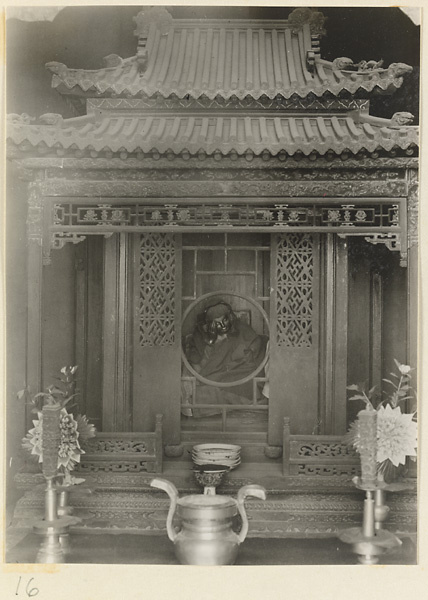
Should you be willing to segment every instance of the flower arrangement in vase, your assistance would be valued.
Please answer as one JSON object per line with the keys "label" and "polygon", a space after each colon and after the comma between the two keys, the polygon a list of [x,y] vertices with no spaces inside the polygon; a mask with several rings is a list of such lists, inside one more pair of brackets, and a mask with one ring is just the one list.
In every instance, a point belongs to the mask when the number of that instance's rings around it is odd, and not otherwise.
{"label": "flower arrangement in vase", "polygon": [[62,487],[82,483],[84,479],[72,477],[71,473],[80,461],[80,457],[84,452],[80,443],[95,436],[96,432],[94,425],[90,424],[86,416],[80,414],[74,415],[69,410],[76,404],[70,404],[79,394],[76,388],[75,376],[78,366],[66,366],[61,368],[59,377],[55,377],[56,383],[48,386],[45,392],[40,392],[31,397],[28,389],[21,390],[17,395],[19,399],[28,398],[33,407],[32,412],[36,414],[38,418],[33,420],[34,427],[30,429],[22,441],[22,446],[33,456],[38,458],[38,463],[44,465],[43,439],[44,419],[46,420],[48,414],[45,408],[49,407],[58,412],[60,433],[56,464],[52,467],[51,471],[56,473],[56,477],[62,477]]}
{"label": "flower arrangement in vase", "polygon": [[[408,456],[412,460],[416,460],[417,442],[417,429],[416,412],[407,413],[402,410],[402,404],[409,400],[416,400],[416,395],[410,384],[412,368],[394,359],[398,371],[389,373],[393,379],[382,379],[390,387],[390,392],[386,392],[386,397],[375,406],[375,386],[366,392],[363,386],[354,384],[347,387],[347,389],[356,393],[349,400],[354,401],[363,401],[367,412],[376,411],[376,452],[375,457],[377,476],[380,480],[393,479],[398,470],[404,467]],[[351,424],[344,440],[361,455],[364,451],[364,434],[362,420],[358,419]]]}

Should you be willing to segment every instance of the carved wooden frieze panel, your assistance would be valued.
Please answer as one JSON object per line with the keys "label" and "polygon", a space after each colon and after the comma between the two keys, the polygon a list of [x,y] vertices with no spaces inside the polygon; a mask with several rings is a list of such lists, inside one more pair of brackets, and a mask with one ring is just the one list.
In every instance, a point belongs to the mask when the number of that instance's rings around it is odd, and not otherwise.
{"label": "carved wooden frieze panel", "polygon": [[318,439],[314,442],[308,441],[290,441],[290,458],[315,458],[319,460],[335,458],[350,457],[356,458],[359,465],[358,455],[356,453],[353,449],[348,447],[343,441],[332,442],[327,440],[323,441]]}
{"label": "carved wooden frieze panel", "polygon": [[418,224],[419,202],[419,192],[418,171],[412,169],[408,171],[408,204],[407,213],[408,235],[408,244],[410,248],[418,243]]}
{"label": "carved wooden frieze panel", "polygon": [[277,341],[279,346],[296,347],[312,347],[312,328],[313,298],[312,284],[314,272],[313,247],[313,237],[308,234],[293,233],[278,236],[277,245],[276,286]]}
{"label": "carved wooden frieze panel", "polygon": [[80,473],[90,473],[100,471],[109,471],[119,473],[138,472],[150,470],[147,467],[147,460],[134,461],[124,460],[116,461],[118,460],[108,460],[107,457],[96,461],[86,460],[81,462],[77,468]]}
{"label": "carved wooden frieze panel", "polygon": [[347,464],[341,465],[328,465],[306,464],[302,464],[300,465],[293,465],[290,470],[292,474],[321,476],[334,476],[347,475],[352,477],[360,474],[360,467],[357,465],[351,465]]}
{"label": "carved wooden frieze panel", "polygon": [[[319,477],[299,476],[287,477],[287,486],[294,481],[298,481],[299,492],[295,488],[292,493],[269,492],[267,501],[251,500],[247,507],[251,528],[250,534],[254,536],[295,537],[325,536],[330,537],[346,527],[361,526],[362,496],[345,490],[338,484],[343,479],[351,480],[348,474],[344,476],[323,476],[322,487],[330,480],[335,480],[335,486],[327,495],[315,490],[302,492],[302,486],[308,481],[315,487],[319,487]],[[138,532],[165,531],[169,500],[151,490],[127,489],[127,482],[131,480],[138,482],[149,477],[145,472],[120,473],[99,471],[87,474],[91,482],[102,482],[102,487],[89,495],[73,494],[70,501],[76,515],[84,517],[81,527],[106,531],[121,528]],[[388,530],[396,531],[398,535],[415,535],[417,510],[415,495],[407,493],[389,494],[387,500],[391,510],[385,523]],[[20,499],[14,512],[13,523],[15,527],[31,527],[35,520],[41,517],[43,510],[43,487],[33,485]],[[116,481],[115,489],[107,489],[103,483],[107,480]],[[241,478],[236,480],[238,488],[253,481]],[[236,490],[224,489],[225,493],[236,494]]]}
{"label": "carved wooden frieze panel", "polygon": [[[180,157],[176,157],[173,164],[166,158],[160,157],[157,161],[152,157],[145,157],[139,158],[131,156],[125,158],[115,157],[70,157],[60,157],[48,156],[28,157],[16,148],[14,163],[21,169],[59,169],[60,177],[69,170],[92,170],[114,172],[125,170],[155,169],[163,173],[158,179],[162,179],[164,171],[169,171],[172,167],[177,170],[198,172],[202,169],[209,169],[221,172],[230,168],[230,159],[225,163],[207,155],[201,163],[201,158],[191,157],[187,160]],[[336,157],[318,157],[316,161],[304,156],[296,158],[288,156],[285,162],[278,157],[270,157],[268,161],[256,155],[250,163],[243,157],[238,156],[233,166],[238,170],[243,170],[247,173],[281,169],[285,170],[294,169],[299,171],[305,169],[313,173],[320,171],[326,180],[326,174],[332,171],[340,171],[344,173],[361,170],[368,171],[379,169],[381,171],[409,169],[418,169],[418,158],[409,156],[392,157],[386,156],[375,158],[366,156],[350,157],[346,160]],[[394,175],[386,175],[386,179],[394,179]],[[22,171],[24,178],[27,176],[26,171]]]}
{"label": "carved wooden frieze panel", "polygon": [[125,454],[129,453],[146,454],[154,451],[154,447],[155,441],[151,439],[148,443],[146,440],[132,439],[127,438],[121,439],[117,437],[109,439],[108,438],[100,439],[96,437],[85,441],[82,447],[85,451],[85,453],[104,453]]}
{"label": "carved wooden frieze panel", "polygon": [[169,233],[142,233],[140,243],[140,261],[139,265],[140,273],[139,322],[139,338],[141,346],[166,346],[173,345],[175,341],[175,281],[176,259],[176,247],[174,236]]}
{"label": "carved wooden frieze panel", "polygon": [[202,168],[198,169],[192,168],[185,169],[175,168],[162,169],[144,168],[136,169],[127,168],[120,169],[101,169],[89,168],[85,170],[73,168],[66,169],[53,167],[48,169],[46,173],[48,178],[75,180],[111,181],[115,180],[138,181],[197,181],[201,182],[214,181],[283,181],[289,182],[310,181],[329,181],[404,180],[406,175],[406,169],[385,170],[379,169],[366,169],[350,170],[330,169],[326,175],[325,170],[281,168],[226,169]]}
{"label": "carved wooden frieze panel", "polygon": [[53,207],[53,225],[58,229],[62,228],[66,231],[73,229],[88,232],[121,231],[160,227],[193,228],[207,227],[216,228],[223,226],[245,228],[249,227],[299,229],[305,228],[336,231],[371,230],[398,228],[400,221],[401,204],[390,201],[362,201],[354,198],[348,203],[331,199],[312,201],[308,199],[291,201],[276,202],[273,198],[262,203],[254,202],[233,202],[233,197],[224,203],[213,200],[200,200],[197,204],[187,197],[178,203],[168,200],[163,203],[153,199],[143,202],[124,201],[122,198],[113,204],[106,203],[96,204],[85,202],[84,198],[74,200],[70,198],[67,202],[54,202]]}
{"label": "carved wooden frieze panel", "polygon": [[210,196],[219,197],[223,196],[254,197],[272,196],[291,197],[401,197],[407,196],[407,182],[402,180],[384,181],[293,181],[286,184],[281,181],[144,181],[93,181],[50,179],[42,183],[42,193],[48,196],[61,196],[102,197],[106,198],[115,197],[165,197],[169,198],[190,197],[198,198]]}
{"label": "carved wooden frieze panel", "polygon": [[321,100],[317,97],[299,98],[286,98],[279,96],[272,99],[265,95],[257,99],[247,96],[240,98],[233,96],[229,98],[216,97],[211,99],[203,95],[198,98],[189,97],[179,98],[175,95],[166,98],[158,94],[152,97],[132,98],[120,98],[116,99],[110,98],[88,99],[88,109],[115,110],[144,110],[148,109],[165,110],[196,109],[251,109],[255,108],[277,110],[309,110],[313,109],[334,110],[368,110],[369,101],[356,99],[340,99],[334,98]]}
{"label": "carved wooden frieze panel", "polygon": [[37,181],[28,183],[28,192],[29,190],[28,199],[27,224],[27,236],[30,241],[35,241],[41,245],[43,237],[43,197],[40,190],[40,182]]}
{"label": "carved wooden frieze panel", "polygon": [[44,239],[50,240],[44,248],[45,263],[49,262],[50,248],[61,248],[67,242],[77,243],[89,235],[110,235],[115,232],[139,232],[204,231],[272,231],[331,232],[344,236],[364,236],[366,240],[374,244],[382,243],[392,250],[400,251],[404,262],[408,246],[400,237],[406,238],[406,212],[404,199],[370,199],[351,198],[347,200],[331,198],[327,200],[320,198],[314,201],[309,198],[284,199],[277,203],[275,198],[266,198],[263,202],[249,198],[247,202],[230,197],[223,203],[213,199],[204,199],[196,201],[192,198],[162,200],[157,198],[136,202],[128,198],[113,198],[110,202],[97,203],[88,199],[68,197],[61,202],[56,197],[45,199],[47,213],[52,221],[45,220]]}

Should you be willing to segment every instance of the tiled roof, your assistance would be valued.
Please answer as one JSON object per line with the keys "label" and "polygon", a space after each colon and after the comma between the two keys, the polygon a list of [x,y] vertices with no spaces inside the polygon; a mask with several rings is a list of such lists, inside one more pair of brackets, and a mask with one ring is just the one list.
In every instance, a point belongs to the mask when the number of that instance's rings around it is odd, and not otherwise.
{"label": "tiled roof", "polygon": [[[144,74],[140,73],[136,57],[125,60],[119,66],[92,71],[77,69],[70,69],[58,63],[48,63],[47,68],[53,72],[52,86],[62,93],[83,93],[89,96],[124,96],[128,97],[149,96],[160,94],[164,97],[175,95],[180,98],[189,95],[195,99],[204,95],[211,99],[219,96],[226,99],[235,96],[239,98],[250,96],[257,99],[264,95],[271,99],[279,95],[289,99],[294,94],[303,98],[312,93],[319,97],[328,92],[336,96],[345,91],[354,94],[360,90],[371,92],[377,89],[390,92],[401,86],[403,80],[401,75],[406,71],[395,64],[386,69],[359,71],[340,69],[333,63],[319,60],[315,61],[315,72],[309,73],[299,53],[278,63],[278,69],[273,69],[274,61],[272,53],[265,55],[267,66],[261,73],[260,61],[254,61],[249,68],[252,77],[245,78],[243,62],[239,62],[239,53],[232,53],[226,69],[224,68],[220,79],[216,78],[216,56],[205,71],[195,66],[190,73],[190,65],[181,64],[174,72],[171,68],[164,76],[161,71],[165,46],[151,58],[152,68]],[[203,56],[203,52],[197,50],[193,56]],[[276,39],[281,40],[282,35],[278,35]],[[187,58],[194,53],[190,50]],[[200,57],[196,62],[203,62]]]}
{"label": "tiled roof", "polygon": [[71,69],[60,63],[47,63],[47,68],[53,73],[52,86],[62,93],[100,96],[151,96],[158,94],[167,97],[174,95],[182,98],[188,95],[194,98],[205,96],[209,98],[251,97],[257,99],[264,95],[272,99],[278,95],[288,98],[294,95],[304,98],[311,93],[320,96],[327,92],[337,95],[344,90],[354,95],[358,90],[391,92],[402,84],[402,75],[412,68],[397,62],[385,69],[373,61],[353,64],[352,60],[343,58],[331,62],[320,59],[316,39],[315,30],[308,14],[322,15],[318,12],[293,14],[303,9],[298,9],[285,21],[272,22],[204,20],[190,21],[175,20],[162,14],[162,18],[148,20],[145,33],[142,24],[137,21],[138,49],[136,56],[124,59],[112,54],[106,58],[107,67],[96,70]]}
{"label": "tiled roof", "polygon": [[[380,148],[389,151],[395,148],[405,149],[418,142],[418,128],[411,126],[397,126],[394,120],[379,119],[358,113],[333,116],[257,116],[239,117],[193,114],[180,116],[168,115],[144,115],[134,116],[115,114],[93,115],[65,120],[58,116],[56,124],[54,115],[47,115],[41,120],[54,123],[50,125],[25,123],[15,115],[10,116],[7,137],[10,141],[24,149],[30,150],[34,147],[55,149],[86,150],[98,152],[151,152],[179,154],[185,152],[196,155],[200,150],[208,154],[218,153],[225,155],[233,151],[240,155],[249,151],[257,155],[266,151],[273,155],[284,152],[290,155],[300,152],[306,155],[316,152],[323,155],[329,151],[339,154],[344,151],[356,153],[363,149],[372,152]],[[396,113],[403,116],[408,113]]]}

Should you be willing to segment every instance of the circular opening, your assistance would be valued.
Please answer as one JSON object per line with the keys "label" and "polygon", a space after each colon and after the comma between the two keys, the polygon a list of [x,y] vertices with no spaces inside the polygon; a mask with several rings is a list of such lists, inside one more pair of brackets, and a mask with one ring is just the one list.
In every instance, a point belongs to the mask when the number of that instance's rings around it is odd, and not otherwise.
{"label": "circular opening", "polygon": [[[225,302],[229,304],[228,298],[239,298],[258,310],[267,326],[267,330],[269,330],[269,320],[267,315],[263,308],[253,299],[240,294],[228,291],[217,291],[208,293],[200,297],[187,307],[183,315],[182,322],[182,332],[191,332],[195,329],[197,315],[208,307],[216,300]],[[207,385],[218,387],[232,387],[244,384],[256,377],[264,368],[268,359],[268,352],[265,352],[262,360],[252,373],[242,378],[236,380],[225,382],[217,381],[204,377],[193,368],[186,356],[182,347],[182,359],[184,364],[190,373],[199,381]]]}

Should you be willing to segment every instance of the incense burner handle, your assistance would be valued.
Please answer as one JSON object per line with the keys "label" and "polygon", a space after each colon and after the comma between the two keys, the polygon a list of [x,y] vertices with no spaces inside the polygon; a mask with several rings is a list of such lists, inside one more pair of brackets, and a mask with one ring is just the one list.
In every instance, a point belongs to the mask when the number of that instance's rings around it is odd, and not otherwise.
{"label": "incense burner handle", "polygon": [[238,492],[237,497],[237,504],[240,515],[242,519],[242,525],[241,530],[238,535],[238,540],[241,544],[245,539],[247,535],[249,526],[248,525],[248,520],[245,508],[244,501],[246,497],[251,496],[264,500],[266,499],[266,490],[260,485],[253,484],[242,487]]}
{"label": "incense burner handle", "polygon": [[170,499],[170,505],[167,517],[166,526],[169,539],[173,542],[176,540],[178,533],[173,526],[172,523],[176,508],[179,495],[177,490],[175,486],[170,482],[166,480],[159,478],[155,478],[150,482],[150,486],[156,488],[160,489],[166,492]]}

